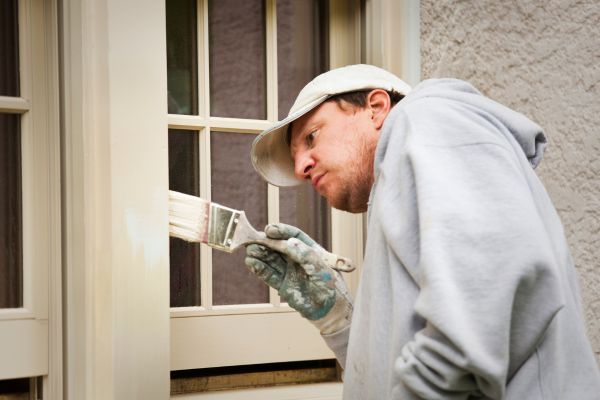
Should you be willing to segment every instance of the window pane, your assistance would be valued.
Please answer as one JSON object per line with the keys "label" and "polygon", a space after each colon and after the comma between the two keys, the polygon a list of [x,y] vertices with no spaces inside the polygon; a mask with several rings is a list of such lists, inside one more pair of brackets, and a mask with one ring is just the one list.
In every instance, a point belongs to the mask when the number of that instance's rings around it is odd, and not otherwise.
{"label": "window pane", "polygon": [[[196,243],[189,243],[177,238],[170,238],[170,307],[196,306],[200,305],[200,245]],[[198,131],[173,130],[169,131],[169,189],[192,195],[199,196],[199,164]]]}
{"label": "window pane", "polygon": [[[326,2],[315,0],[277,0],[277,41],[278,63],[278,107],[280,120],[286,116],[300,90],[307,83],[317,75],[325,71],[327,67],[327,27],[325,22],[327,18]],[[330,249],[330,224],[329,209],[325,200],[318,195],[310,185],[303,185],[296,188],[280,188],[280,221],[299,227],[312,237],[324,247]]]}
{"label": "window pane", "polygon": [[23,306],[22,296],[23,288],[22,276],[23,272],[22,265],[22,255],[21,166],[21,149],[19,119],[19,115],[0,114],[0,308],[18,308]]}
{"label": "window pane", "polygon": [[19,57],[18,44],[18,19],[17,0],[3,0],[0,4],[0,95],[5,96],[19,96],[19,65],[18,61]]}
{"label": "window pane", "polygon": [[[267,185],[255,172],[251,164],[249,154],[254,135],[233,133],[211,132],[211,165],[212,173],[211,182],[212,200],[222,205],[239,210],[244,210],[249,221],[257,230],[262,230],[267,223]],[[213,263],[213,304],[217,305],[269,303],[269,291],[267,286],[250,272],[244,264],[245,252],[243,248],[231,254],[216,250],[212,251]]]}
{"label": "window pane", "polygon": [[198,115],[197,36],[197,25],[196,0],[167,0],[166,6],[168,87],[168,113],[175,114]]}
{"label": "window pane", "polygon": [[297,187],[279,189],[280,197],[280,221],[284,223],[293,225],[301,229],[326,249],[331,250],[330,241],[330,209],[327,204],[326,200],[318,195],[312,186],[305,184]]}
{"label": "window pane", "polygon": [[209,34],[210,107],[212,116],[257,119],[266,119],[266,60],[265,37],[265,12],[263,0],[221,0],[209,2]]}
{"label": "window pane", "polygon": [[327,34],[326,15],[326,2],[317,0],[277,0],[277,49],[278,71],[278,99],[279,119],[283,119],[287,114],[300,90],[313,78],[327,69],[328,60],[326,49]]}

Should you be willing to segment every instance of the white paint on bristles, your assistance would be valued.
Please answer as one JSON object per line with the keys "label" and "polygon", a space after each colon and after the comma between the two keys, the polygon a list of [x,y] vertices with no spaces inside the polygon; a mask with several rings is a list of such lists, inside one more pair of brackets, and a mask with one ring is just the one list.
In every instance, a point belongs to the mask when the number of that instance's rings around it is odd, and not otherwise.
{"label": "white paint on bristles", "polygon": [[169,191],[169,232],[170,236],[177,237],[190,242],[198,242],[205,241],[208,224],[208,210],[211,203],[198,197],[189,195],[174,191]]}

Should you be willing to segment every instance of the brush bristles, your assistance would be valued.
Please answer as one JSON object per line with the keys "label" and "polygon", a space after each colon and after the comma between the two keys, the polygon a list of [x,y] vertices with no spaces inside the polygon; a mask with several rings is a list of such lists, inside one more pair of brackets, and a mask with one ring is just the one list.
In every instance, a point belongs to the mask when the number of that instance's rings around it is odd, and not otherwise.
{"label": "brush bristles", "polygon": [[173,237],[177,237],[190,242],[206,242],[207,238],[207,234],[209,213],[210,202],[197,197],[173,191],[169,191],[169,234]]}

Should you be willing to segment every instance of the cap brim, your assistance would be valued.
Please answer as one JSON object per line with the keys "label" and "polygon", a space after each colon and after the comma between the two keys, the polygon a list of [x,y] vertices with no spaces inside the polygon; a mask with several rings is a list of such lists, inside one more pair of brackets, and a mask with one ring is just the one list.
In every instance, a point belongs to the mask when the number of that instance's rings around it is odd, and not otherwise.
{"label": "cap brim", "polygon": [[274,185],[281,187],[287,187],[300,185],[304,182],[297,178],[294,173],[294,162],[291,156],[289,145],[286,139],[286,135],[289,124],[311,111],[325,101],[330,95],[323,95],[307,105],[279,122],[263,132],[253,140],[251,155],[251,160],[256,170],[265,180]]}

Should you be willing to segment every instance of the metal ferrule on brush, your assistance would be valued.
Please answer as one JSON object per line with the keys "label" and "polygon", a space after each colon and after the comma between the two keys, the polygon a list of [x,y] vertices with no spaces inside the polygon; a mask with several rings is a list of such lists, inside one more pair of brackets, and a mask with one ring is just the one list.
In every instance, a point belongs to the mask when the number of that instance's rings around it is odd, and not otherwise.
{"label": "metal ferrule on brush", "polygon": [[239,222],[240,213],[236,210],[225,207],[215,204],[211,204],[208,231],[208,244],[216,248],[229,252],[233,252],[233,237]]}

